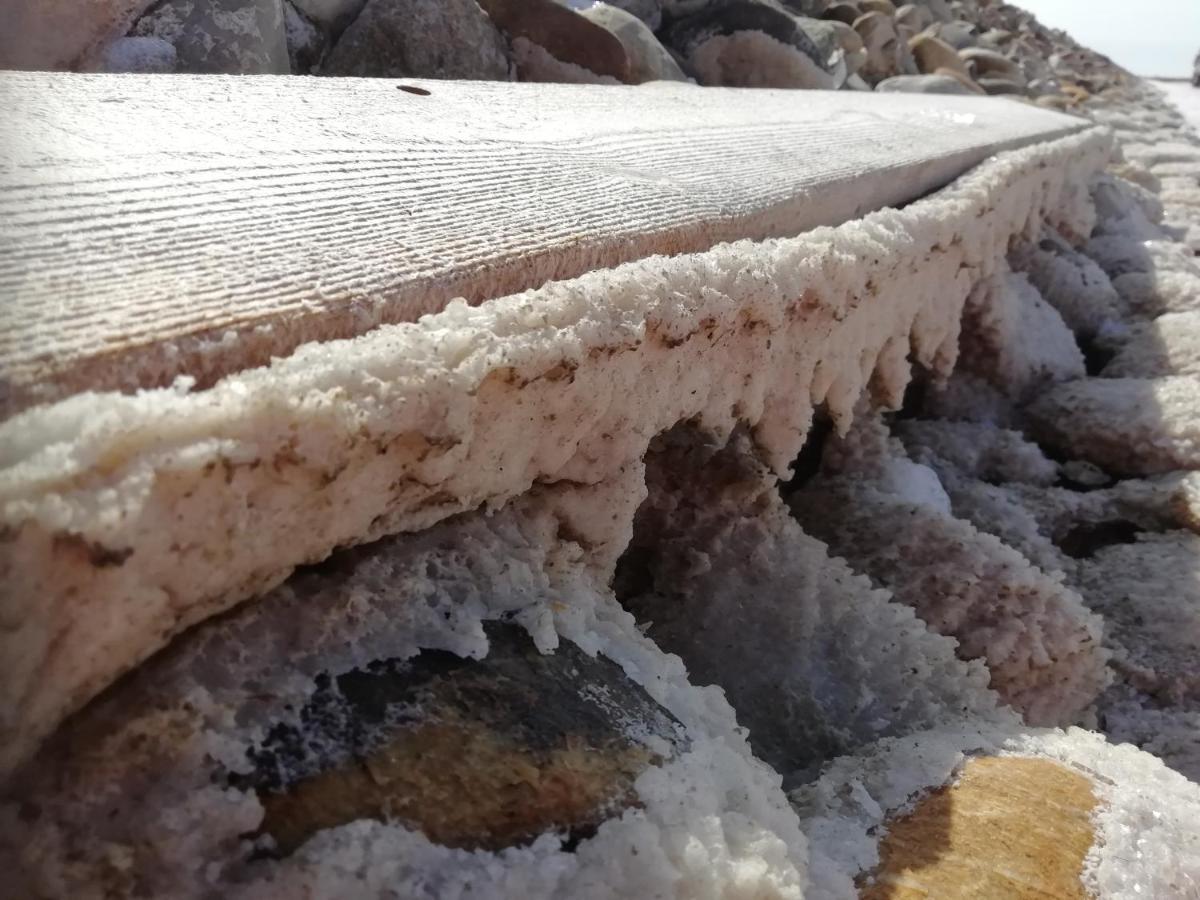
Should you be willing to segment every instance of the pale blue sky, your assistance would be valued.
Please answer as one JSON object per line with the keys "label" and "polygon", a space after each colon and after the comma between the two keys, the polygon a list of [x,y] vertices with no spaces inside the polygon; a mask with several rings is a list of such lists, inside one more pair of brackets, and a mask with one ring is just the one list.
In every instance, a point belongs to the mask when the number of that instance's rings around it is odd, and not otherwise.
{"label": "pale blue sky", "polygon": [[1126,68],[1140,75],[1191,76],[1193,58],[1200,49],[1200,0],[1009,0],[1033,13],[1046,25],[1066,30],[1079,42],[1107,55]]}

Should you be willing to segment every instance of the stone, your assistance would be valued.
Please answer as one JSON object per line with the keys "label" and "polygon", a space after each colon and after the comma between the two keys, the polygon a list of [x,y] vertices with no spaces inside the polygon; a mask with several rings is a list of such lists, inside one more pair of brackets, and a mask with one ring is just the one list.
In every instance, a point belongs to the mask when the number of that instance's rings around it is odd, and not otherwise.
{"label": "stone", "polygon": [[895,75],[918,74],[916,65],[905,41],[901,40],[892,18],[878,11],[871,11],[856,20],[853,27],[862,39],[867,58],[860,72],[867,82],[873,84]]}
{"label": "stone", "polygon": [[853,3],[839,2],[828,6],[820,18],[832,21],[838,21],[852,26],[855,21],[863,15],[863,10]]}
{"label": "stone", "polygon": [[[663,6],[660,0],[603,0],[606,4],[626,12],[642,21],[652,32],[658,30],[662,23],[663,15]],[[601,0],[563,0],[564,4],[577,11],[583,12],[597,4]]]}
{"label": "stone", "polygon": [[827,71],[827,57],[802,26],[797,16],[771,0],[711,0],[697,12],[673,21],[664,28],[660,35],[667,46],[686,57],[690,57],[700,45],[715,37],[729,36],[739,33],[758,32],[804,55],[822,70]]}
{"label": "stone", "polygon": [[871,12],[879,12],[890,17],[895,17],[897,10],[894,4],[889,0],[859,0],[859,5],[864,14]]}
{"label": "stone", "polygon": [[970,76],[966,65],[961,59],[955,49],[940,39],[926,34],[919,34],[908,42],[911,51],[921,73],[930,74],[940,69],[948,69],[959,72],[965,76]]}
{"label": "stone", "polygon": [[299,716],[304,728],[277,724],[249,754],[253,770],[230,778],[233,787],[256,792],[265,812],[259,833],[271,836],[278,853],[289,854],[318,831],[362,819],[402,822],[447,847],[494,850],[526,843],[548,830],[566,831],[569,840],[590,835],[606,819],[637,803],[632,781],[645,769],[665,760],[627,736],[634,732],[659,736],[673,751],[680,748],[679,724],[608,658],[588,655],[565,639],[555,653],[543,655],[519,626],[491,623],[485,627],[491,649],[483,660],[465,659],[444,651],[426,650],[408,661],[380,662],[322,680]]}
{"label": "stone", "polygon": [[334,34],[340,34],[355,19],[365,6],[366,0],[291,0],[302,14],[322,28]]}
{"label": "stone", "polygon": [[1028,93],[1025,87],[1014,81],[1005,78],[995,77],[978,77],[975,82],[988,94],[1003,96],[1024,96]]}
{"label": "stone", "polygon": [[141,18],[131,32],[131,36],[159,38],[173,45],[177,56],[176,71],[203,74],[286,74],[290,73],[282,0],[166,0]]}
{"label": "stone", "polygon": [[285,29],[289,59],[293,74],[309,74],[320,62],[326,50],[327,44],[326,34],[296,8],[291,0],[284,0]]}
{"label": "stone", "polygon": [[895,76],[885,79],[877,84],[875,88],[876,92],[895,92],[929,94],[948,94],[971,95],[975,93],[959,80],[949,75],[937,74]]}
{"label": "stone", "polygon": [[125,37],[117,40],[105,48],[97,66],[98,71],[113,73],[163,73],[175,71],[177,63],[177,54],[174,46],[166,40],[155,37]]}
{"label": "stone", "polygon": [[642,20],[626,11],[605,2],[595,2],[580,10],[582,16],[613,34],[623,46],[627,56],[630,82],[637,83],[658,80],[687,81],[687,77],[666,49]]}
{"label": "stone", "polygon": [[811,89],[832,89],[836,86],[834,78],[804,53],[764,33],[754,30],[714,36],[698,46],[688,58],[688,62],[701,84],[719,86]]}
{"label": "stone", "polygon": [[957,81],[971,93],[978,94],[985,94],[984,90],[969,76],[963,74],[959,71],[954,69],[938,68],[933,74],[942,76],[951,77]]}
{"label": "stone", "polygon": [[932,28],[932,34],[960,51],[975,44],[974,26],[967,22],[954,21],[940,23]]}
{"label": "stone", "polygon": [[908,28],[915,34],[927,29],[936,22],[928,8],[920,4],[908,3],[898,8],[894,17],[897,26]]}
{"label": "stone", "polygon": [[969,757],[955,782],[935,789],[917,800],[912,809],[887,820],[880,843],[880,864],[872,874],[859,878],[860,900],[923,900],[930,897],[1001,898],[1008,900],[1039,900],[1050,896],[1064,900],[1085,900],[1090,896],[1081,879],[1084,861],[1096,839],[1092,816],[1098,802],[1091,781],[1077,770],[1050,759],[1017,756]]}
{"label": "stone", "polygon": [[[554,60],[582,68],[593,74],[625,83],[632,82],[630,58],[621,40],[607,28],[593,21],[574,9],[561,5],[553,0],[482,0],[481,5],[491,19],[512,40],[523,39],[540,48]],[[561,80],[557,78],[530,77],[531,68],[525,65],[521,80]]]}
{"label": "stone", "polygon": [[1002,79],[1024,86],[1024,77],[1020,66],[998,52],[980,47],[968,47],[959,51],[960,57],[973,68],[976,78],[985,77]]}
{"label": "stone", "polygon": [[506,80],[510,77],[506,44],[498,30],[473,0],[447,0],[437,3],[426,3],[421,0],[369,0],[358,17],[343,33],[328,55],[321,69],[323,75],[379,77],[412,77]]}

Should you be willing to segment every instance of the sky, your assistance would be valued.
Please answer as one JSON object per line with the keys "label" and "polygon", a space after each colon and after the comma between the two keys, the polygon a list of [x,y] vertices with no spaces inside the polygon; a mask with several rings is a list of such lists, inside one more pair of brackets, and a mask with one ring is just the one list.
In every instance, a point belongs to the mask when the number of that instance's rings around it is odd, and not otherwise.
{"label": "sky", "polygon": [[1175,77],[1191,77],[1193,60],[1200,49],[1200,0],[1008,0],[1016,5],[1029,10],[1045,25],[1066,30],[1079,42],[1107,55],[1119,64],[1139,75]]}

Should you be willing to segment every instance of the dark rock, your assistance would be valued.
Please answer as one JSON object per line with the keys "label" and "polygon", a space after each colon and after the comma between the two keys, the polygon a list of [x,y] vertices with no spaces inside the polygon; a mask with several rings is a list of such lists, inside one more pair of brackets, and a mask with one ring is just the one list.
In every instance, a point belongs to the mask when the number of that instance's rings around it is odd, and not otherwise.
{"label": "dark rock", "polygon": [[523,628],[493,622],[486,626],[490,647],[487,658],[471,661],[443,651],[425,651],[408,660],[381,662],[331,678],[322,676],[297,725],[277,725],[250,754],[252,772],[228,779],[235,788],[256,790],[265,810],[261,832],[272,837],[279,852],[288,854],[318,830],[365,818],[402,822],[444,846],[492,850],[527,843],[546,831],[561,831],[574,841],[588,836],[606,819],[637,803],[632,783],[645,768],[665,761],[634,736],[653,735],[677,752],[688,744],[682,726],[614,663],[602,656],[591,657],[565,639],[554,654],[540,654]]}
{"label": "dark rock", "polygon": [[863,41],[867,60],[859,72],[867,82],[873,84],[896,75],[917,74],[917,69],[906,41],[900,39],[894,21],[888,16],[876,10],[865,14],[852,25]]}
{"label": "dark rock", "polygon": [[629,55],[620,40],[607,29],[593,22],[578,12],[551,0],[481,0],[480,4],[495,23],[512,39],[523,39],[541,48],[556,60],[580,67],[595,75],[629,83],[633,80]]}
{"label": "dark rock", "polygon": [[421,77],[467,79],[506,80],[511,76],[505,41],[491,21],[473,0],[443,0],[433,3],[422,0],[369,0],[363,10],[337,41],[321,68],[321,74],[375,77]]}
{"label": "dark rock", "polygon": [[181,72],[219,74],[286,74],[290,72],[282,0],[167,0],[152,9],[135,24],[130,36],[159,38],[174,46],[177,58],[176,70]]}
{"label": "dark rock", "polygon": [[829,5],[822,17],[825,19],[839,21],[852,26],[855,21],[863,15],[863,11],[855,4],[844,2],[840,2]]}
{"label": "dark rock", "polygon": [[760,32],[802,53],[823,69],[827,69],[821,50],[806,33],[792,13],[772,0],[712,0],[693,14],[673,20],[665,26],[662,35],[665,43],[685,56],[690,56],[700,45],[717,36],[727,36],[740,32]]}
{"label": "dark rock", "polygon": [[296,8],[290,0],[285,0],[284,11],[286,39],[292,74],[309,74],[320,62],[326,49],[327,41],[325,33]]}
{"label": "dark rock", "polygon": [[155,37],[125,37],[115,41],[105,49],[97,67],[99,71],[114,73],[163,73],[176,71],[177,55],[174,45],[163,39]]}
{"label": "dark rock", "polygon": [[298,10],[311,21],[331,35],[338,36],[356,18],[365,6],[366,0],[292,0]]}
{"label": "dark rock", "polygon": [[976,79],[976,83],[989,95],[1014,95],[1025,96],[1027,92],[1023,85],[1005,78],[993,77],[981,77]]}
{"label": "dark rock", "polygon": [[658,80],[686,81],[687,77],[673,58],[643,21],[629,13],[608,3],[592,3],[579,11],[583,17],[607,30],[620,41],[626,53],[631,83],[641,83]]}

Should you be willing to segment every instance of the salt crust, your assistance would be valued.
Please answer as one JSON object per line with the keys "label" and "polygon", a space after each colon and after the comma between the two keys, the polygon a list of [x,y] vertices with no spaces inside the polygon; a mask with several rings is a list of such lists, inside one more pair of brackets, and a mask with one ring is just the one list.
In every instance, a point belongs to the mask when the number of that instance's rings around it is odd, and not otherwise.
{"label": "salt crust", "polygon": [[206,392],[188,393],[186,384],[133,396],[82,395],[19,415],[0,426],[0,497],[3,514],[0,772],[25,757],[62,717],[187,626],[277,584],[297,565],[322,559],[335,547],[426,527],[455,512],[504,502],[539,481],[603,482],[643,456],[651,436],[692,417],[710,432],[727,435],[737,422],[750,424],[774,471],[783,473],[801,446],[815,404],[825,402],[841,428],[867,382],[897,405],[909,375],[908,355],[942,376],[954,365],[961,305],[972,285],[993,272],[1015,234],[1030,239],[1047,221],[1064,232],[1086,234],[1094,222],[1084,184],[1107,161],[1111,137],[1101,128],[998,156],[936,194],[911,205],[789,239],[721,246],[705,254],[649,259],[471,308],[460,302],[415,323],[385,327],[358,339],[307,346],[266,368],[233,375]]}
{"label": "salt crust", "polygon": [[1138,325],[1122,344],[1115,356],[1100,373],[1106,377],[1152,377],[1164,375],[1200,375],[1200,310],[1165,314],[1147,323]]}
{"label": "salt crust", "polygon": [[1048,758],[1089,777],[1099,802],[1094,817],[1097,839],[1085,861],[1083,885],[1103,900],[1141,900],[1145,898],[1189,898],[1200,894],[1200,787],[1163,765],[1159,760],[1128,745],[1113,746],[1095,734],[1077,729],[1003,732],[982,724],[883,740],[870,751],[833,762],[817,782],[791,793],[809,840],[811,886],[805,900],[848,900],[857,896],[852,879],[877,867],[879,830],[889,816],[906,810],[926,791],[950,782],[967,756],[984,754]]}
{"label": "salt crust", "polygon": [[1159,474],[1179,469],[1200,469],[1200,415],[1195,408],[1195,398],[1200,395],[1200,376],[1171,376],[1151,379],[1127,378],[1088,378],[1052,387],[1026,408],[1031,434],[1042,444],[1063,453],[1091,462],[1112,473],[1127,475]]}
{"label": "salt crust", "polygon": [[1014,268],[1025,274],[1044,299],[1057,310],[1069,328],[1082,337],[1089,338],[1111,326],[1122,317],[1123,309],[1120,297],[1101,268],[1087,256],[1074,250],[1055,234],[1049,232],[1035,245],[1024,245],[1009,256]]}
{"label": "salt crust", "polygon": [[[934,631],[957,638],[962,659],[984,658],[991,675],[991,687],[1033,725],[1075,725],[1107,683],[1107,652],[1100,647],[1101,620],[1086,609],[1079,595],[1065,585],[1063,575],[1041,571],[1014,549],[952,514],[952,506],[933,471],[906,459],[900,442],[890,437],[880,418],[862,417],[843,439],[835,440],[825,449],[824,471],[789,498],[789,505],[805,530],[828,543],[832,551],[913,608]],[[914,495],[911,485],[926,485],[931,479],[941,497],[925,489]],[[926,469],[928,479],[913,479],[911,469]],[[899,478],[894,470],[898,460],[906,466]]]}
{"label": "salt crust", "polygon": [[[117,895],[258,897],[665,897],[800,898],[806,877],[806,843],[775,772],[755,759],[721,691],[689,685],[681,660],[658,649],[588,570],[581,546],[558,537],[562,524],[554,506],[577,489],[536,490],[495,515],[473,512],[415,535],[350,552],[333,571],[301,573],[260,601],[199,627],[69,722],[12,788],[19,793],[0,809],[0,864],[32,893],[85,898]],[[571,853],[554,834],[500,853],[448,849],[403,826],[364,820],[320,832],[289,858],[252,859],[253,844],[241,836],[258,828],[264,812],[254,794],[222,785],[218,772],[246,770],[246,751],[276,722],[295,722],[319,672],[340,673],[381,658],[403,658],[432,647],[479,659],[488,653],[482,622],[500,618],[520,624],[547,653],[564,638],[615,661],[681,723],[690,745],[666,764],[646,770],[634,784],[642,806],[609,820]],[[669,757],[663,738],[633,731],[629,737]],[[36,799],[40,812],[33,822],[20,816],[21,801]]]}

